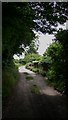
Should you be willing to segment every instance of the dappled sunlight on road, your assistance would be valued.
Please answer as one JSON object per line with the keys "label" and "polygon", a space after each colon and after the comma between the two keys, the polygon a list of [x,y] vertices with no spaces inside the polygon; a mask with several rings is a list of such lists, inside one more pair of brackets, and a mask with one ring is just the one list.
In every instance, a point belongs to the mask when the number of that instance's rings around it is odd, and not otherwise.
{"label": "dappled sunlight on road", "polygon": [[25,73],[25,72],[31,75],[32,76],[36,76],[36,73],[33,72],[25,68],[25,66],[20,66],[22,67],[19,67],[18,71],[19,69],[19,73]]}
{"label": "dappled sunlight on road", "polygon": [[20,68],[19,66],[19,72],[21,73],[26,72],[31,74],[32,72],[32,74],[35,73],[25,68],[25,66],[21,66]]}
{"label": "dappled sunlight on road", "polygon": [[61,96],[62,96],[62,95],[51,87],[47,87],[41,90],[41,94],[43,94],[51,96],[58,96],[56,95]]}

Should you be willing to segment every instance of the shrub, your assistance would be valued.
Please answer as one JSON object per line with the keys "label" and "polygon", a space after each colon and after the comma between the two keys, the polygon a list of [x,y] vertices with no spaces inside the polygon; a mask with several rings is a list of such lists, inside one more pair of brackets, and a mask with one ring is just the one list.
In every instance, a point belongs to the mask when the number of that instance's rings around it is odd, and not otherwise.
{"label": "shrub", "polygon": [[39,69],[37,68],[33,68],[32,71],[38,73],[39,73]]}

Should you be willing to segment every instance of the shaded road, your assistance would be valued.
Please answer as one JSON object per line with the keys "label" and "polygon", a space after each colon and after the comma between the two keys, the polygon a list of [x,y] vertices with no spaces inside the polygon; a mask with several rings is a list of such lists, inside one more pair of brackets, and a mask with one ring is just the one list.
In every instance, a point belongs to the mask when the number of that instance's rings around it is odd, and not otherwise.
{"label": "shaded road", "polygon": [[[17,85],[16,85],[14,89],[13,94],[11,97],[10,102],[9,100],[8,105],[4,113],[3,118],[4,119],[10,120],[10,118],[16,120],[21,119],[23,120],[27,118],[27,119],[31,119],[32,120],[38,118],[44,119],[45,117],[45,120],[63,120],[67,119],[67,106],[65,97],[64,97],[59,93],[51,87],[50,87],[46,84],[45,80],[42,76],[35,73],[29,70],[25,69],[26,68],[22,66],[20,67],[19,68],[20,80],[19,80]],[[39,91],[39,93],[38,94],[34,93],[31,92],[31,87],[32,85],[36,85],[38,87]],[[30,75],[30,76],[34,77],[33,78],[32,80],[26,80],[26,77]],[[27,73],[29,74],[26,74]]]}

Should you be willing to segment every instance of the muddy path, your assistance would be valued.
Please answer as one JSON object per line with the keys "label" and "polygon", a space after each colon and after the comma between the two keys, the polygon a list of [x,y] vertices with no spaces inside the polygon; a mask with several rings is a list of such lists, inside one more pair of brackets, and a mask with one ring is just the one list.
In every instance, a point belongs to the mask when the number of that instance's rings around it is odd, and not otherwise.
{"label": "muddy path", "polygon": [[8,120],[12,119],[16,120],[20,119],[24,120],[26,119],[30,119],[32,120],[37,118],[37,119],[54,120],[63,120],[67,119],[67,103],[66,98],[59,93],[51,87],[49,87],[46,83],[46,81],[42,76],[35,73],[29,70],[27,70],[24,66],[21,66],[20,68],[19,66],[19,70],[20,78],[17,84],[14,89],[13,94],[11,97],[11,98],[8,103],[7,107],[3,115],[3,119],[5,120],[6,118]]}

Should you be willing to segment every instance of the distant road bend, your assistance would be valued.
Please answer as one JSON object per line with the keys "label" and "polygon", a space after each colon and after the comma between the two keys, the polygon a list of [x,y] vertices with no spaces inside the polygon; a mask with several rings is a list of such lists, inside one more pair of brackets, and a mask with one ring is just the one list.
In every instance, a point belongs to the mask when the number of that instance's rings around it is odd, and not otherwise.
{"label": "distant road bend", "polygon": [[[14,91],[12,95],[10,100],[9,101],[5,111],[3,114],[3,119],[5,120],[7,120],[5,119],[10,120],[10,118],[15,119],[13,120],[20,119],[24,120],[25,118],[33,120],[35,117],[35,119],[38,118],[44,119],[45,117],[45,120],[67,120],[67,113],[68,115],[67,111],[66,98],[59,93],[51,87],[49,87],[46,83],[46,81],[42,76],[35,73],[31,71],[26,69],[25,66],[21,66],[20,68],[19,66],[19,70],[20,78],[17,84],[14,89]],[[35,93],[31,91],[31,86],[37,86],[39,90],[39,93]],[[31,80],[26,80],[27,75],[28,76],[32,76],[33,79]]]}

